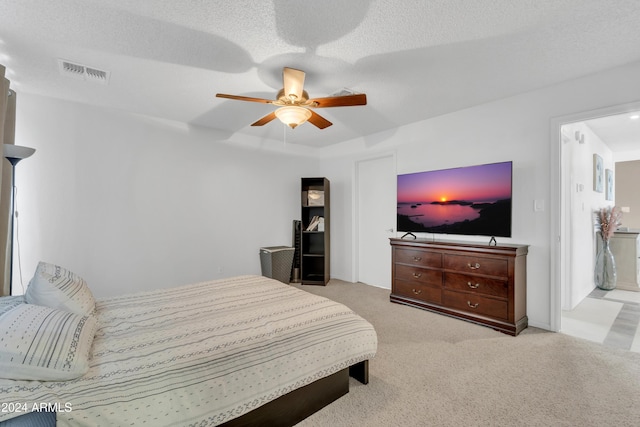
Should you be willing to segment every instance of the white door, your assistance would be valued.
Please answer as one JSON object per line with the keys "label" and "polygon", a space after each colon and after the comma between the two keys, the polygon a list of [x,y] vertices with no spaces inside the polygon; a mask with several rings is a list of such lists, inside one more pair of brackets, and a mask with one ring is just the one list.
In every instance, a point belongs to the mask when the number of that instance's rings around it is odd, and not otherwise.
{"label": "white door", "polygon": [[357,280],[366,284],[391,289],[391,252],[389,237],[395,236],[396,218],[396,195],[397,181],[394,155],[390,154],[379,158],[363,160],[356,163],[356,193],[357,265]]}

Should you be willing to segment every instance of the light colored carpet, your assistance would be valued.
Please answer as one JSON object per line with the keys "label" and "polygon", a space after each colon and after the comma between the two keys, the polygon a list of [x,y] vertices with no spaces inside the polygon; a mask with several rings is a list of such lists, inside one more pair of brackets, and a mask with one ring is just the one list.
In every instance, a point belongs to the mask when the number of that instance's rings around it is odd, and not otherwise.
{"label": "light colored carpet", "polygon": [[373,324],[378,334],[378,354],[370,363],[370,383],[364,386],[351,378],[350,393],[298,424],[305,427],[323,426],[640,426],[640,354],[611,348],[569,336],[529,327],[517,337],[511,337],[488,328],[389,301],[389,291],[362,284],[332,280],[326,287],[293,285],[306,291],[327,297],[345,304]]}

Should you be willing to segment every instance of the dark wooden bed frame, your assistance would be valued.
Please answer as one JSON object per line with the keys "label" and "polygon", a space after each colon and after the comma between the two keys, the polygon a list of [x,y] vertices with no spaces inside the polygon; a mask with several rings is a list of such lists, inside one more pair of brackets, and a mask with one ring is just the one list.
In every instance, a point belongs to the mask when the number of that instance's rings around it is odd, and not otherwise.
{"label": "dark wooden bed frame", "polygon": [[[246,414],[222,424],[225,427],[261,427],[265,426],[276,427],[291,427],[349,392],[349,380],[350,376],[364,384],[368,384],[369,378],[369,361],[365,360],[305,386],[290,392]],[[7,426],[14,427],[55,427],[56,423],[55,412],[35,412],[17,417],[0,423],[0,427]]]}
{"label": "dark wooden bed frame", "polygon": [[261,427],[265,426],[276,427],[288,427],[296,424],[349,392],[349,376],[364,384],[368,384],[369,378],[369,361],[365,360],[305,386],[292,391],[252,411],[220,425],[224,427]]}

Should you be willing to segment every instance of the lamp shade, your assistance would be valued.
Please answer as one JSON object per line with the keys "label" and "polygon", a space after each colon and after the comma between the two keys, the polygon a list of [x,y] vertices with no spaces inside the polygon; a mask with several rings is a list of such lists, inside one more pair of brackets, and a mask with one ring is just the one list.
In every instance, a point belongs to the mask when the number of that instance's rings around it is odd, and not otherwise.
{"label": "lamp shade", "polygon": [[3,144],[3,153],[5,158],[14,165],[21,160],[29,157],[35,152],[34,148],[27,147],[10,144]]}
{"label": "lamp shade", "polygon": [[311,116],[311,112],[307,108],[296,106],[283,106],[285,107],[278,108],[275,112],[276,117],[285,124],[293,129],[308,120]]}

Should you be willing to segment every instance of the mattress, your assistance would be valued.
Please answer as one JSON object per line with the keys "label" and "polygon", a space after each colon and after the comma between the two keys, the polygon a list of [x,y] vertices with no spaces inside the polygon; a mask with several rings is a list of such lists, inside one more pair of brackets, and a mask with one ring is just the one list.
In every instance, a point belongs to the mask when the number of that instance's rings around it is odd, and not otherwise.
{"label": "mattress", "polygon": [[241,276],[232,278],[105,299],[96,303],[97,328],[88,373],[72,381],[30,381],[0,380],[0,402],[13,402],[12,410],[0,411],[0,421],[12,418],[36,406],[57,410],[58,426],[150,425],[157,426],[211,426],[220,424],[242,415],[291,391],[374,356],[377,348],[377,337],[372,325],[343,305],[262,276]]}

